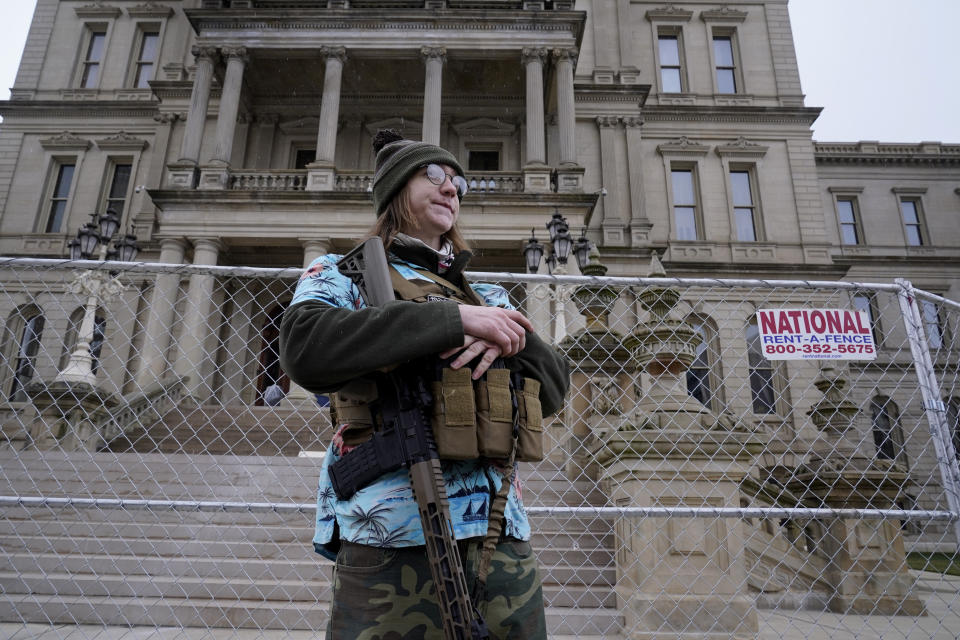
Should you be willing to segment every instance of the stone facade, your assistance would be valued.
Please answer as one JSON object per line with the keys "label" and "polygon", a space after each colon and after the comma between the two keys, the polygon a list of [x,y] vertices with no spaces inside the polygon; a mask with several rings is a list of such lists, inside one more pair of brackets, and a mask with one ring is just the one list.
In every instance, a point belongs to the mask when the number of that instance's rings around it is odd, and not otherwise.
{"label": "stone facade", "polygon": [[[114,206],[142,242],[142,260],[206,265],[303,266],[320,254],[348,249],[373,221],[368,190],[374,165],[369,143],[378,128],[395,127],[408,137],[439,142],[463,159],[473,191],[464,202],[461,220],[467,237],[480,251],[476,270],[521,271],[525,234],[557,209],[576,231],[583,225],[612,276],[640,276],[656,251],[671,275],[892,282],[897,277],[952,299],[960,299],[960,145],[933,143],[813,142],[810,129],[821,109],[804,103],[785,0],[675,1],[635,0],[428,2],[333,1],[285,3],[271,0],[39,0],[11,98],[0,106],[0,255],[62,258],[69,240],[88,215]],[[218,342],[209,323],[227,303],[211,293],[212,276],[195,275],[188,281],[161,277],[150,290],[151,303],[138,306],[131,291],[121,333],[138,338],[104,351],[106,385],[122,394],[165,373],[200,372],[186,392],[200,401],[214,393],[223,404],[252,402],[257,391],[234,381],[254,378],[226,370],[216,391],[204,385],[217,362],[199,355],[246,345]],[[749,372],[740,360],[718,363],[712,412],[735,414],[757,431],[796,447],[818,435],[801,410],[752,414]],[[690,315],[709,320],[717,354],[743,353],[745,329],[756,307],[712,291],[690,308]],[[781,404],[809,407],[821,398],[813,388],[817,366],[793,361],[775,367]],[[620,300],[609,321],[609,336],[628,336],[642,317],[642,304]],[[922,441],[901,442],[913,473],[929,474],[934,464]],[[52,309],[48,317],[51,353],[68,323],[67,311]],[[246,322],[258,313],[256,296],[246,292],[229,308]],[[891,346],[904,344],[903,330],[891,323],[882,340]],[[881,365],[860,367],[861,380],[880,375],[890,356]],[[263,299],[286,301],[281,285],[263,290]],[[920,506],[935,506],[935,497],[917,496]],[[44,303],[22,293],[17,304]],[[744,219],[743,186],[750,199]],[[572,314],[569,334],[580,328]]]}

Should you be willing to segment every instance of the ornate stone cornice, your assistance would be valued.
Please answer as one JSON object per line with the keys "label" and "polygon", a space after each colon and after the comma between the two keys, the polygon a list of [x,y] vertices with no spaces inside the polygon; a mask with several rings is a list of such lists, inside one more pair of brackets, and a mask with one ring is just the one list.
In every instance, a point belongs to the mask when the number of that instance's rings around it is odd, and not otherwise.
{"label": "ornate stone cornice", "polygon": [[747,124],[754,123],[811,125],[821,112],[821,108],[793,107],[717,106],[675,105],[649,105],[644,107],[644,117],[647,122],[714,122]]}
{"label": "ornate stone cornice", "polygon": [[729,156],[759,158],[764,156],[770,147],[760,144],[751,142],[741,135],[735,142],[717,146],[715,150],[718,155],[723,156]]}
{"label": "ornate stone cornice", "polygon": [[90,148],[91,144],[90,140],[76,136],[73,132],[66,131],[53,137],[39,140],[41,145],[44,149],[63,150],[79,150],[84,151]]}
{"label": "ornate stone cornice", "polygon": [[323,59],[334,58],[338,59],[341,64],[345,63],[347,59],[347,55],[346,48],[341,46],[324,46],[320,48],[320,53]]}
{"label": "ornate stone cornice", "polygon": [[110,150],[143,150],[148,144],[146,140],[132,136],[121,129],[118,134],[102,139],[96,141],[97,147],[101,149]]}
{"label": "ornate stone cornice", "polygon": [[575,100],[580,103],[603,102],[610,102],[631,103],[639,107],[644,106],[649,94],[650,86],[637,84],[629,85],[589,84],[575,83]]}
{"label": "ornate stone cornice", "polygon": [[680,137],[661,144],[657,146],[657,151],[662,155],[677,155],[700,156],[706,155],[711,147],[691,140],[685,136]]}
{"label": "ornate stone cornice", "polygon": [[542,65],[546,60],[549,53],[548,49],[545,47],[524,47],[521,52],[521,59],[523,66],[534,61],[539,61]]}
{"label": "ornate stone cornice", "polygon": [[166,5],[162,5],[149,1],[126,9],[127,14],[131,17],[145,17],[164,18],[168,17],[174,13],[172,7]]}
{"label": "ornate stone cornice", "polygon": [[905,165],[952,166],[960,165],[960,144],[945,144],[937,142],[924,142],[917,144],[883,144],[872,141],[863,141],[854,143],[814,143],[815,161],[821,164]]}
{"label": "ornate stone cornice", "polygon": [[660,21],[689,21],[693,15],[692,11],[681,9],[673,5],[667,5],[663,7],[648,10],[645,14],[646,19],[651,22]]}
{"label": "ornate stone cornice", "polygon": [[[4,127],[8,128],[14,123],[7,118],[27,118],[31,120],[44,119],[85,118],[140,118],[151,119],[157,112],[157,102],[132,103],[125,101],[85,101],[81,102],[49,101],[0,101],[0,114],[4,119]],[[185,93],[189,97],[189,87]]]}
{"label": "ornate stone cornice", "polygon": [[96,2],[89,4],[74,8],[77,17],[84,18],[115,18],[121,14],[121,10],[117,7],[103,4],[100,2]]}
{"label": "ornate stone cornice", "polygon": [[747,12],[729,8],[725,5],[717,10],[708,10],[701,12],[700,17],[703,22],[710,22],[740,23],[744,22],[747,16]]}

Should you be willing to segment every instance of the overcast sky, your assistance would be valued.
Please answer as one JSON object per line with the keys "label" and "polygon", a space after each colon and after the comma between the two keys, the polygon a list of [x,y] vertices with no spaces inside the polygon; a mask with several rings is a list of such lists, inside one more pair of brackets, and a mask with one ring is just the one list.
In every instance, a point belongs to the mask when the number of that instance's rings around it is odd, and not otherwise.
{"label": "overcast sky", "polygon": [[[831,141],[875,140],[897,142],[917,142],[928,139],[960,144],[960,39],[956,30],[960,20],[960,0],[792,0],[789,5],[806,105],[825,108],[813,128],[816,140]],[[0,0],[3,9],[0,33],[0,99],[8,99],[36,0]]]}

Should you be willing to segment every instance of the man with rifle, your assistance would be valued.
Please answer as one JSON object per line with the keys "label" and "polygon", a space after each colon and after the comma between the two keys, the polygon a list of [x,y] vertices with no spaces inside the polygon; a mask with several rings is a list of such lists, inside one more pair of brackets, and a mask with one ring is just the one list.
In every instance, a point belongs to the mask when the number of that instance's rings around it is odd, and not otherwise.
{"label": "man with rifle", "polygon": [[335,434],[320,472],[314,549],[336,563],[328,639],[393,638],[413,639],[546,638],[542,590],[530,544],[530,525],[520,498],[516,462],[542,458],[542,418],[560,409],[569,380],[564,359],[534,334],[528,320],[513,308],[503,287],[467,282],[463,276],[470,254],[456,224],[467,185],[457,158],[442,148],[381,131],[375,139],[376,165],[373,196],[377,220],[365,243],[346,256],[326,255],[313,262],[303,275],[281,325],[281,364],[291,379],[311,391],[330,394]]}

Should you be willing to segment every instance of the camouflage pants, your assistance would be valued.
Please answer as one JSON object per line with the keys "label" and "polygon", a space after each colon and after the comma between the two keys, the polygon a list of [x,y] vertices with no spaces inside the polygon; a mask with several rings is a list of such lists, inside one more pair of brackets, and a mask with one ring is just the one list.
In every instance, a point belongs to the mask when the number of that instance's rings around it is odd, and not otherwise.
{"label": "camouflage pants", "polygon": [[[344,542],[338,554],[334,575],[334,590],[330,621],[327,628],[327,640],[443,640],[440,612],[424,547],[378,548]],[[535,556],[528,542],[506,539],[498,544],[493,556],[487,584],[488,598],[478,606],[490,630],[491,640],[547,640],[542,592]],[[474,583],[482,540],[460,541],[459,545],[469,589]]]}

